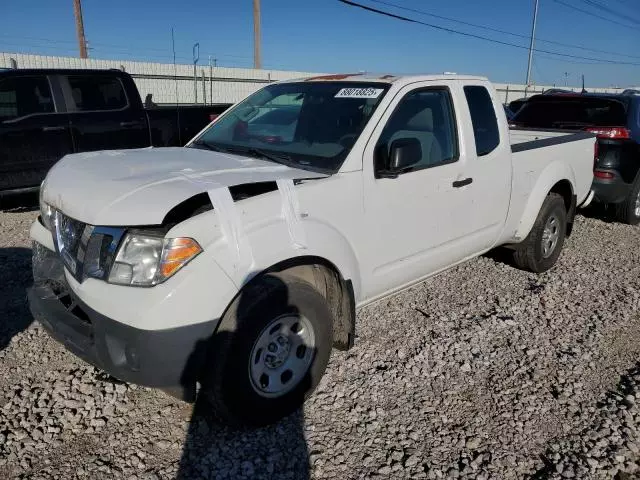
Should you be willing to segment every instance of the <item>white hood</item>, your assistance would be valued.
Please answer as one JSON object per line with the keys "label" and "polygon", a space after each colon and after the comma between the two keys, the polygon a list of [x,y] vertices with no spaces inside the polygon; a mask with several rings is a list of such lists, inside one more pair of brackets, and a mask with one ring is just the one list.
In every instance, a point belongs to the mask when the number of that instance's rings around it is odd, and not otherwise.
{"label": "white hood", "polygon": [[67,155],[52,168],[46,178],[43,194],[44,201],[73,218],[92,225],[117,226],[150,225],[160,224],[169,210],[183,201],[197,194],[218,187],[287,179],[320,178],[325,175],[289,167],[262,160],[192,148],[151,148],[131,150],[91,152]]}

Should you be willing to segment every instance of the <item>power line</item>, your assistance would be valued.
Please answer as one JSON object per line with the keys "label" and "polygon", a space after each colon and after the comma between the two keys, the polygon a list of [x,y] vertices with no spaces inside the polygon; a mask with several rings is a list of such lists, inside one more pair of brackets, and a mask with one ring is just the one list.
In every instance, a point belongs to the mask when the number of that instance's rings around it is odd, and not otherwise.
{"label": "power line", "polygon": [[[47,52],[48,55],[70,56],[76,56],[75,48],[51,45],[49,46],[31,46],[20,43],[13,44],[0,42],[0,47],[7,44],[12,51],[6,53],[11,53],[31,55],[35,55],[44,50],[51,50],[51,53]],[[149,59],[158,62],[165,60],[171,60],[173,57],[171,53],[164,55],[153,54],[151,55],[146,54],[142,55],[131,52],[108,50],[104,50],[97,48],[92,50],[100,55],[113,56],[120,56],[133,57],[130,61],[147,61],[144,59]],[[219,59],[218,67],[244,68],[251,69],[253,68],[251,57],[240,57],[248,60],[232,58],[234,59]],[[276,63],[263,64],[264,68],[279,70],[291,69],[291,65]],[[192,58],[184,56],[176,56],[176,59],[186,62],[180,65],[192,65]],[[95,54],[92,60],[99,60],[116,61],[116,60],[104,58],[97,58]],[[28,52],[21,49],[25,47],[30,48]],[[23,51],[13,50],[15,46]],[[223,55],[217,54],[215,55],[211,54],[217,58]],[[30,50],[34,49],[38,51]]]}
{"label": "power line", "polygon": [[[8,42],[0,41],[0,46],[4,46],[11,49],[16,48],[34,50],[36,51],[49,50],[61,52],[73,52],[76,50],[71,46],[49,45],[44,45],[40,44],[36,45],[23,42],[18,43],[16,42]],[[123,50],[104,49],[99,47],[93,47],[94,44],[91,43],[91,48],[94,52],[97,51],[107,55],[118,55],[139,57],[143,56],[147,58],[162,59],[171,57],[170,52],[165,55],[159,54],[147,54],[141,55],[131,51]],[[187,60],[191,60],[190,57],[176,57]],[[74,53],[72,56],[76,56]]]}
{"label": "power line", "polygon": [[[630,3],[634,3],[633,2],[632,0],[615,0],[625,5],[629,6]],[[635,10],[635,6],[628,7],[630,8],[634,8]]]}
{"label": "power line", "polygon": [[597,62],[593,62],[573,60],[566,59],[562,58],[558,58],[551,55],[542,54],[538,53],[535,58],[541,58],[553,61],[573,64],[586,65],[601,65],[601,63]]}
{"label": "power line", "polygon": [[49,43],[63,43],[76,45],[78,41],[65,40],[53,39],[49,39],[37,37],[33,37],[19,36],[0,34],[0,39],[5,38],[21,40],[30,40],[41,41]]}
{"label": "power line", "polygon": [[[448,21],[494,32],[508,35],[529,40],[530,36],[525,35],[473,23],[435,14],[412,8],[407,7],[382,0],[369,0],[370,2],[384,5],[430,17]],[[600,53],[615,55],[631,58],[640,59],[640,56],[629,55],[605,50],[591,48],[580,45],[565,43],[536,37],[536,41],[561,46]]]}
{"label": "power line", "polygon": [[[170,48],[137,47],[133,48],[131,46],[98,42],[90,42],[92,48],[97,49],[103,47],[119,49],[123,49],[129,52],[160,52],[164,53],[168,56],[172,56]],[[4,38],[23,40],[31,40],[48,44],[54,43],[71,44],[75,45],[78,42],[74,41],[55,39],[50,39],[38,37],[16,36],[0,34],[0,43],[8,43],[3,41]],[[221,53],[212,54],[210,55],[217,57],[226,57],[235,58],[252,59],[253,57],[246,55],[241,55]],[[31,46],[37,48],[39,45],[24,43],[9,42],[9,44]],[[178,58],[188,58],[187,57],[176,57]],[[188,57],[189,60],[192,58]]]}
{"label": "power line", "polygon": [[638,31],[638,27],[625,24],[612,19],[607,18],[598,14],[588,11],[567,3],[561,0],[554,0],[555,2],[577,11],[612,23],[628,28]]}
{"label": "power line", "polygon": [[631,20],[634,23],[639,24],[640,22],[636,19],[626,14],[620,13],[596,1],[592,0],[579,0],[586,4],[596,8],[609,14],[610,15],[627,20]]}
{"label": "power line", "polygon": [[555,83],[553,82],[549,82],[547,77],[541,73],[538,63],[537,64],[536,59],[532,59],[533,69],[537,72],[538,76],[543,83],[546,84]]}
{"label": "power line", "polygon": [[[524,46],[494,39],[483,36],[457,30],[405,17],[364,5],[348,0],[338,0],[339,2],[375,13],[408,22],[422,25],[439,30],[460,35],[478,39],[501,45],[522,49],[529,50],[529,47]],[[625,65],[640,66],[640,63],[619,61],[580,56],[534,48],[532,51],[570,58],[595,61],[605,64],[612,64]]]}

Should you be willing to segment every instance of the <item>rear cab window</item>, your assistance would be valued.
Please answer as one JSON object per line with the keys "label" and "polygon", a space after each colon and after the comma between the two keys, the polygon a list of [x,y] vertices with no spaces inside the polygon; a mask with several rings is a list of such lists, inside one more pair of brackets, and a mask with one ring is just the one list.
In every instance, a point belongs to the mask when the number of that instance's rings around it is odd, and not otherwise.
{"label": "rear cab window", "polygon": [[482,156],[487,155],[497,148],[500,143],[500,137],[497,119],[491,96],[485,86],[468,85],[463,87],[469,109],[473,127],[477,155]]}
{"label": "rear cab window", "polygon": [[37,114],[55,113],[55,108],[50,86],[46,76],[13,76],[0,81],[0,122]]}
{"label": "rear cab window", "polygon": [[124,88],[119,78],[111,76],[79,75],[71,75],[67,77],[71,95],[72,110],[79,111],[103,111],[120,110],[128,107],[128,102]]}

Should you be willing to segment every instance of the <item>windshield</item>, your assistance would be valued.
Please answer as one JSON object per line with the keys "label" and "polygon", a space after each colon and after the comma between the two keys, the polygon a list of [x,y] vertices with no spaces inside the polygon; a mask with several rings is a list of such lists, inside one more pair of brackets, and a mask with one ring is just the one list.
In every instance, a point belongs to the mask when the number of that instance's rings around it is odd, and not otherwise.
{"label": "windshield", "polygon": [[582,96],[558,97],[549,96],[545,98],[540,97],[527,103],[513,118],[513,122],[522,126],[537,128],[576,128],[592,126],[626,126],[626,107],[624,103],[616,100],[596,97],[592,98]]}
{"label": "windshield", "polygon": [[199,136],[193,143],[193,147],[257,156],[298,168],[322,172],[334,172],[338,170],[389,87],[389,84],[357,82],[296,82],[269,85],[233,107]]}

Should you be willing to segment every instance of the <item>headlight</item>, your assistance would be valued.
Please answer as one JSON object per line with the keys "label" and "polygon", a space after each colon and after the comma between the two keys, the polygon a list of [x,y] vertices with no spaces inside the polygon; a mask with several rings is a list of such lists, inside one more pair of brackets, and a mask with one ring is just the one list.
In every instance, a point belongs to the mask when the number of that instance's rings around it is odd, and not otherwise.
{"label": "headlight", "polygon": [[49,230],[51,230],[53,219],[54,211],[52,207],[44,202],[43,197],[45,186],[46,179],[42,184],[40,188],[39,197],[39,206],[43,225]]}
{"label": "headlight", "polygon": [[108,281],[115,284],[143,286],[152,286],[164,281],[174,274],[202,251],[198,243],[190,238],[181,238],[167,239],[142,233],[128,233],[121,244],[110,272]]}

